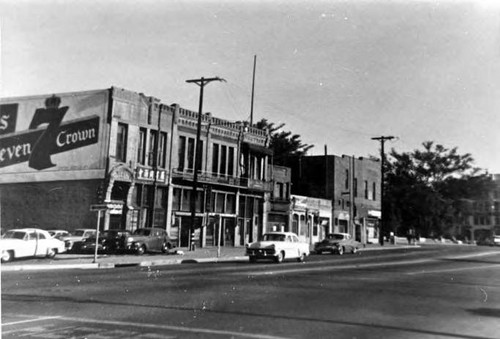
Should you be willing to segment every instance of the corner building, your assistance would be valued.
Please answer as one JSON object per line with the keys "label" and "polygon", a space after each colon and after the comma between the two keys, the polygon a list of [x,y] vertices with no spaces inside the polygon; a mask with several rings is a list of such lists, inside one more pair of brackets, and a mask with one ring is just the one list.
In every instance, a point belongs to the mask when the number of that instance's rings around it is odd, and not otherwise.
{"label": "corner building", "polygon": [[[119,88],[111,88],[102,90],[0,99],[0,219],[2,230],[34,226],[46,229],[59,229],[96,228],[98,213],[91,211],[91,206],[108,206],[100,220],[101,229],[118,228],[132,230],[142,227],[160,227],[166,229],[178,246],[187,246],[192,222],[190,201],[193,190],[195,149],[198,113],[183,109],[178,104],[168,105],[161,103],[159,99]],[[267,220],[263,205],[269,198],[272,187],[269,166],[272,153],[268,148],[269,136],[266,131],[216,118],[207,113],[202,116],[200,144],[202,161],[196,187],[195,238],[198,246],[222,245],[227,246],[241,246],[262,234]]]}

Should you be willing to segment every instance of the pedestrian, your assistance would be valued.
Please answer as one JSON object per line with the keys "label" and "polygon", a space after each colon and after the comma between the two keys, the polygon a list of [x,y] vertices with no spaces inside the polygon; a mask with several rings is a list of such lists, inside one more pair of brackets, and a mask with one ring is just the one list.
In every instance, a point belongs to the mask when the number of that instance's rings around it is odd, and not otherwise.
{"label": "pedestrian", "polygon": [[409,228],[407,232],[407,236],[408,244],[410,245],[412,244],[413,236],[413,232],[412,228]]}

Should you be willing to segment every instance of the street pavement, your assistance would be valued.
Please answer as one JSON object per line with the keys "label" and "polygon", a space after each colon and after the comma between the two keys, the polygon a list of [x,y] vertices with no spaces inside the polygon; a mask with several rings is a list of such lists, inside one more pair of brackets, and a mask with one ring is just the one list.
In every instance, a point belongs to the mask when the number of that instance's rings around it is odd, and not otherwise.
{"label": "street pavement", "polygon": [[[15,271],[38,270],[79,269],[108,269],[121,267],[140,266],[157,266],[196,263],[211,263],[233,261],[246,261],[249,259],[245,255],[245,247],[205,247],[190,251],[186,248],[178,248],[166,254],[160,253],[152,253],[141,255],[112,255],[98,254],[96,258],[94,254],[58,254],[54,259],[20,259],[7,263],[1,264],[1,272]],[[390,250],[406,248],[414,248],[420,245],[410,245],[397,241],[396,244],[386,243],[382,246],[378,244],[369,244],[364,247],[359,249],[360,252],[365,251]]]}

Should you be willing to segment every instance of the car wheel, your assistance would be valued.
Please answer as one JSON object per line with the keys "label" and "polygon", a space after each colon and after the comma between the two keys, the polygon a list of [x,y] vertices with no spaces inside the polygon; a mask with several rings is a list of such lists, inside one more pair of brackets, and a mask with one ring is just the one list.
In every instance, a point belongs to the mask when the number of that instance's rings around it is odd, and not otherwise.
{"label": "car wheel", "polygon": [[139,247],[136,252],[137,255],[143,255],[146,251],[145,245],[143,245]]}
{"label": "car wheel", "polygon": [[297,259],[298,262],[304,262],[305,258],[305,254],[304,253],[300,253],[298,258]]}
{"label": "car wheel", "polygon": [[339,247],[338,250],[337,249],[339,255],[343,255],[344,253],[344,247]]}
{"label": "car wheel", "polygon": [[275,258],[275,260],[278,264],[279,263],[283,262],[284,258],[284,254],[283,252],[279,252]]}
{"label": "car wheel", "polygon": [[168,244],[167,243],[163,243],[161,248],[161,252],[163,253],[167,253],[169,248]]}
{"label": "car wheel", "polygon": [[322,254],[322,251],[317,250],[317,251],[314,252],[319,255]]}
{"label": "car wheel", "polygon": [[50,247],[47,251],[46,257],[50,259],[54,258],[56,256],[57,252],[57,250],[55,249],[50,249]]}
{"label": "car wheel", "polygon": [[250,255],[249,260],[251,263],[256,263],[257,262],[257,258],[255,256],[251,256]]}
{"label": "car wheel", "polygon": [[2,251],[1,262],[7,262],[11,261],[13,257],[13,253],[11,251],[3,250]]}

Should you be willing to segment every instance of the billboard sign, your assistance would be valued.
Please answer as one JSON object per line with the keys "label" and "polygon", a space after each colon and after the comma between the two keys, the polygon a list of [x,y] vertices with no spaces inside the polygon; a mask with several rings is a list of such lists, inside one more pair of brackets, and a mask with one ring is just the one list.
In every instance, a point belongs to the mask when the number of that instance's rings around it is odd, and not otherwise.
{"label": "billboard sign", "polygon": [[108,94],[106,90],[91,92],[5,99],[0,100],[0,182],[15,182],[102,178],[105,170],[105,126],[108,103]]}

